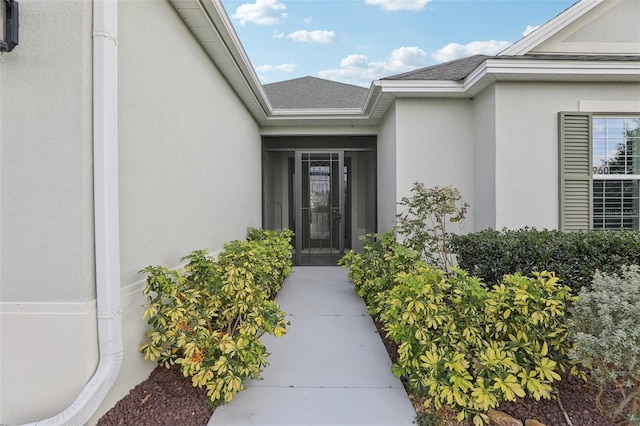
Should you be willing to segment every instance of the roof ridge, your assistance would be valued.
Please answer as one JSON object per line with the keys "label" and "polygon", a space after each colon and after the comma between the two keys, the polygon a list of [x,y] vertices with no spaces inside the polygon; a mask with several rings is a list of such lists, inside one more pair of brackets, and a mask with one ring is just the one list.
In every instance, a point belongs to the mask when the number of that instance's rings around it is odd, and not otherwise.
{"label": "roof ridge", "polygon": [[263,85],[263,89],[270,103],[275,109],[303,109],[362,108],[370,89],[363,87],[310,76]]}
{"label": "roof ridge", "polygon": [[367,89],[357,85],[336,81],[308,75],[308,76],[299,77],[287,80],[283,80],[278,82],[263,84],[263,87],[268,86],[297,82],[301,81],[306,80],[312,79],[325,84],[332,84],[341,85],[367,90]]}

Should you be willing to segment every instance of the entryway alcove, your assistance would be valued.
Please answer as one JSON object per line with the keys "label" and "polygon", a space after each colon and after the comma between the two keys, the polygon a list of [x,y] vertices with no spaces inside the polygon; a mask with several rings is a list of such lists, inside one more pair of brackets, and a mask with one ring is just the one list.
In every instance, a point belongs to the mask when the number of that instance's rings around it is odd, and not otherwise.
{"label": "entryway alcove", "polygon": [[263,228],[273,230],[290,229],[294,231],[294,264],[299,265],[335,265],[348,249],[361,249],[360,235],[377,231],[376,202],[376,136],[323,136],[289,137],[263,137],[262,186],[262,204]]}

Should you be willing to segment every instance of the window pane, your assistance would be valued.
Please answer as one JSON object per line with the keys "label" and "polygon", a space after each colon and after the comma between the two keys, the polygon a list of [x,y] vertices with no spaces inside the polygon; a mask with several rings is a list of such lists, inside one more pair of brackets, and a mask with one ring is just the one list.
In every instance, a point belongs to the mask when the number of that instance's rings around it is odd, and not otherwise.
{"label": "window pane", "polygon": [[606,138],[606,119],[600,118],[594,118],[593,121],[593,137],[596,138]]}
{"label": "window pane", "polygon": [[607,174],[616,175],[635,175],[640,174],[640,118],[593,118],[593,159],[594,176]]}
{"label": "window pane", "polygon": [[639,191],[640,185],[638,180],[594,180],[593,191],[593,217],[595,229],[618,229],[622,228],[638,230],[639,208]]}

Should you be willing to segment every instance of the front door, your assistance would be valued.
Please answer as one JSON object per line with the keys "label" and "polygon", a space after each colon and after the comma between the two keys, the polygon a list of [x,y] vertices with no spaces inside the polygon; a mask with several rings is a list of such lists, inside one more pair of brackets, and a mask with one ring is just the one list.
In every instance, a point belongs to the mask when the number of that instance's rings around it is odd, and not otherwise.
{"label": "front door", "polygon": [[295,184],[294,203],[296,207],[295,220],[296,245],[295,250],[296,264],[303,265],[335,265],[344,253],[345,222],[344,218],[345,190],[347,171],[344,165],[344,153],[340,151],[296,151],[295,162]]}

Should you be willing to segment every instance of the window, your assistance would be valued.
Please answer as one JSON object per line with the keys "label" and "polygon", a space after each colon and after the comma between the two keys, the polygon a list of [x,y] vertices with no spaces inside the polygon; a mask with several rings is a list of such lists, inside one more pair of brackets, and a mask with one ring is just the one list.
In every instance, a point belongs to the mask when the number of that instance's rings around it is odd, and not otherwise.
{"label": "window", "polygon": [[559,200],[559,228],[566,231],[592,229],[627,229],[640,230],[640,114],[622,116],[604,115],[596,116],[587,112],[559,112],[559,169],[560,173]]}
{"label": "window", "polygon": [[639,230],[640,212],[639,206],[640,194],[640,117],[593,116],[592,121],[592,164],[593,178],[592,213],[594,229],[618,229],[622,228]]}

